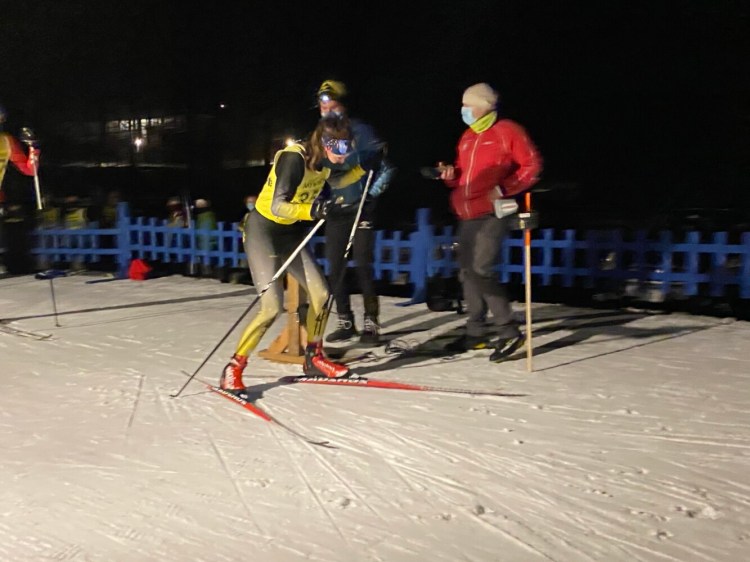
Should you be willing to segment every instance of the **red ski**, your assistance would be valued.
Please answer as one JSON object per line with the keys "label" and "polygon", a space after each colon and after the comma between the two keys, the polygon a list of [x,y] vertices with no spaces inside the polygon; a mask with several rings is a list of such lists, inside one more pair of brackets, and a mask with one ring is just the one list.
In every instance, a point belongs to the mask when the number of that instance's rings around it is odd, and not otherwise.
{"label": "red ski", "polygon": [[519,397],[526,396],[525,394],[511,393],[496,391],[489,391],[421,385],[355,376],[329,378],[322,376],[310,376],[303,375],[297,376],[284,377],[281,380],[291,384],[299,383],[361,387],[414,391],[453,393],[473,395],[478,395],[508,397]]}
{"label": "red ski", "polygon": [[274,424],[280,427],[286,431],[310,444],[330,448],[336,448],[327,441],[320,441],[312,439],[282,422],[260,407],[255,404],[251,401],[244,398],[233,393],[212,385],[206,383],[206,387],[213,392],[241,406],[263,420]]}
{"label": "red ski", "polygon": [[274,418],[264,410],[252,402],[248,401],[233,393],[212,385],[206,384],[207,388],[216,393],[238,404],[257,416],[266,421],[272,422]]}

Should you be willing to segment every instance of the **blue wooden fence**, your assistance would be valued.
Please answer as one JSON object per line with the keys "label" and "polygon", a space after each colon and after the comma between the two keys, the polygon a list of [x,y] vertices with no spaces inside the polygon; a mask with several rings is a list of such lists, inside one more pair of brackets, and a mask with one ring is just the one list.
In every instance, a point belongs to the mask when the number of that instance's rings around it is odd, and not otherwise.
{"label": "blue wooden fence", "polygon": [[[724,232],[710,233],[689,232],[678,239],[671,232],[661,232],[651,237],[646,231],[626,232],[620,230],[588,231],[542,229],[534,231],[531,248],[532,262],[532,283],[543,286],[581,287],[593,289],[632,283],[651,286],[664,297],[676,292],[685,296],[703,295],[721,297],[733,291],[741,298],[750,298],[750,233],[744,233],[732,239]],[[129,263],[134,258],[171,263],[188,263],[235,267],[244,267],[244,252],[236,223],[219,223],[216,231],[169,227],[163,219],[130,218],[127,203],[120,203],[116,228],[101,229],[95,223],[84,229],[40,228],[35,231],[36,243],[32,252],[51,263],[81,261],[95,266],[105,255],[114,260],[119,276],[126,277]],[[416,228],[412,233],[376,231],[374,269],[376,278],[388,281],[403,281],[413,284],[412,303],[425,302],[428,278],[436,276],[451,277],[457,270],[454,248],[456,238],[451,227],[437,229],[430,225],[429,209],[418,209],[416,215]],[[502,249],[502,264],[497,270],[503,282],[521,282],[524,270],[522,231],[511,233]],[[324,237],[318,236],[311,240],[313,253],[327,273],[329,268],[323,254]]]}

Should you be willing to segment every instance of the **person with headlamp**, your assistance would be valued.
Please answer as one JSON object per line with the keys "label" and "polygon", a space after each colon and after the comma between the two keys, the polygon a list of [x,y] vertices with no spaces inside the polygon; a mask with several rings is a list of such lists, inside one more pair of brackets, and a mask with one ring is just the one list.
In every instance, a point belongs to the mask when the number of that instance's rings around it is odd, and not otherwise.
{"label": "person with headlamp", "polygon": [[[376,346],[379,342],[379,298],[376,291],[373,267],[375,233],[373,229],[374,210],[377,197],[384,192],[396,171],[386,160],[386,144],[378,138],[372,126],[356,118],[350,118],[353,134],[353,151],[332,163],[330,182],[332,199],[336,203],[329,216],[326,228],[326,258],[330,265],[329,278],[338,316],[338,328],[327,336],[326,341],[336,343],[349,341],[359,335],[361,344]],[[354,223],[359,202],[367,185],[367,176],[370,171],[374,172],[363,211],[353,241],[353,256],[356,266],[357,281],[363,297],[364,315],[361,334],[356,329],[345,272],[347,265],[344,254]],[[325,80],[317,91],[317,100],[321,116],[334,115],[349,115],[345,103],[347,92],[345,84],[334,80]]]}

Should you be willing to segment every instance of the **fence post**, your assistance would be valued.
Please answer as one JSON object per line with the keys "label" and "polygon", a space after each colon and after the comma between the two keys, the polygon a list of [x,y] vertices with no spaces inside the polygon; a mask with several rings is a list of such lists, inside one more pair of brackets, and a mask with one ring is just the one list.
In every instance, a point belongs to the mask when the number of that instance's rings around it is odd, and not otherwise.
{"label": "fence post", "polygon": [[118,252],[116,256],[117,264],[117,277],[124,280],[128,275],[128,268],[131,257],[130,236],[130,220],[128,203],[124,202],[117,203],[117,244]]}
{"label": "fence post", "polygon": [[190,223],[188,227],[189,233],[188,274],[195,277],[197,269],[196,265],[197,261],[197,244],[196,225],[195,220],[190,220]]}
{"label": "fence post", "polygon": [[411,259],[412,263],[412,282],[414,287],[411,299],[408,304],[417,304],[426,302],[427,298],[427,271],[430,258],[430,254],[433,250],[433,228],[430,223],[430,212],[429,208],[419,208],[416,213],[417,229],[411,236],[413,242]]}
{"label": "fence post", "polygon": [[744,232],[741,237],[741,245],[744,247],[741,256],[741,267],[739,281],[740,281],[739,294],[740,298],[745,299],[750,299],[750,232]]}

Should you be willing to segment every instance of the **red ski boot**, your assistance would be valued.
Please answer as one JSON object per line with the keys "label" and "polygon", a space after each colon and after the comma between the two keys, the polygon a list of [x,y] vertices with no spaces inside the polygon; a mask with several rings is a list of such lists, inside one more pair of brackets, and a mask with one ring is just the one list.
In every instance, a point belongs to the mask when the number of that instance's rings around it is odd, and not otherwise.
{"label": "red ski boot", "polygon": [[349,372],[349,368],[344,365],[336,363],[325,357],[322,351],[322,346],[314,344],[308,345],[305,351],[305,361],[303,367],[304,374],[308,376],[323,376],[329,378],[334,378],[346,376]]}
{"label": "red ski boot", "polygon": [[228,364],[224,368],[222,372],[219,384],[219,388],[235,393],[244,390],[245,386],[242,380],[242,373],[247,364],[247,356],[234,355]]}

